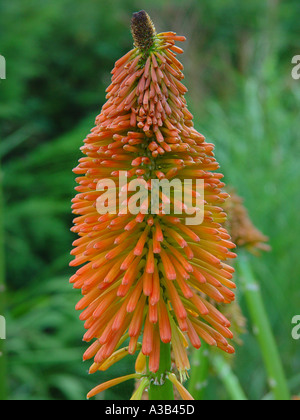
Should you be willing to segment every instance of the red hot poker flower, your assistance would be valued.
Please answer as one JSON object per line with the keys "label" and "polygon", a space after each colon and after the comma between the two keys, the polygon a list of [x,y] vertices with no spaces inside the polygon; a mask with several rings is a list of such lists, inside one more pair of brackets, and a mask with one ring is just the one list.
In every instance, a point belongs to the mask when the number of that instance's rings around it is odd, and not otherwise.
{"label": "red hot poker flower", "polygon": [[[176,364],[182,379],[186,377],[189,363],[186,351],[189,342],[196,348],[200,348],[202,340],[229,353],[235,352],[227,340],[232,338],[229,321],[208,301],[231,303],[234,299],[233,268],[224,261],[236,257],[230,250],[235,247],[223,225],[227,217],[221,207],[227,196],[223,191],[222,174],[213,172],[219,168],[213,153],[214,145],[205,142],[205,138],[194,129],[192,114],[188,111],[185,98],[186,88],[182,83],[182,65],[175,56],[183,52],[174,42],[186,40],[172,32],[157,34],[148,15],[143,11],[133,15],[132,30],[135,47],[117,62],[112,72],[112,83],[107,89],[106,102],[96,120],[96,125],[86,139],[81,149],[84,155],[74,172],[78,175],[76,189],[78,193],[73,201],[74,226],[71,230],[80,236],[74,243],[72,266],[81,266],[71,280],[75,288],[81,289],[83,296],[75,308],[83,311],[79,318],[85,322],[86,333],[83,340],[93,342],[84,355],[85,360],[95,358],[90,372],[105,369],[128,354],[138,351],[149,358],[149,370],[156,373],[159,368],[161,343],[171,343]],[[185,188],[187,201],[160,192],[156,214],[149,214],[149,202],[144,200],[139,213],[134,215],[127,211],[132,193],[129,186],[131,180],[144,180],[151,194],[150,180],[171,181],[176,179],[182,182],[186,179],[203,182],[203,222],[192,227],[187,221],[193,201],[199,194],[194,185]],[[101,215],[97,210],[97,202],[103,193],[99,187],[104,179],[113,181],[116,187],[105,192],[108,201],[116,192],[118,209]],[[121,175],[125,175],[126,183],[120,182]],[[125,347],[121,347],[128,338],[130,343]],[[171,212],[165,211],[169,204]]]}

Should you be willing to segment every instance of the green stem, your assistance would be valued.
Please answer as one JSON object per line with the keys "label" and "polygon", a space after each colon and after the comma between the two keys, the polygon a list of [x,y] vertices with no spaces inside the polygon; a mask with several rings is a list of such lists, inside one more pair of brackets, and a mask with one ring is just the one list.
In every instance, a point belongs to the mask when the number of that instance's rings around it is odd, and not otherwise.
{"label": "green stem", "polygon": [[151,374],[151,380],[149,390],[149,400],[174,400],[174,396],[173,387],[172,383],[165,377],[171,370],[171,345],[160,342],[160,366],[158,372],[155,374]]}
{"label": "green stem", "polygon": [[265,308],[259,284],[256,281],[246,254],[240,253],[238,258],[237,267],[243,289],[244,294],[253,324],[253,329],[259,344],[268,376],[269,384],[276,400],[290,400],[291,398],[286,379],[280,356]]}
{"label": "green stem", "polygon": [[[290,390],[294,392],[294,394],[299,396],[300,382],[300,374],[298,374],[288,380],[288,385]],[[268,393],[261,399],[264,400],[274,400],[274,396],[273,393]]]}
{"label": "green stem", "polygon": [[206,343],[202,343],[202,346],[200,350],[193,350],[191,368],[192,366],[190,379],[188,389],[190,393],[194,398],[196,400],[203,400],[205,392],[207,385],[208,374],[209,368],[209,358],[208,347],[209,347]]}
{"label": "green stem", "polygon": [[[5,312],[5,267],[4,244],[4,229],[3,222],[4,218],[3,201],[3,175],[1,169],[1,161],[0,164],[0,316],[4,316]],[[5,355],[4,340],[0,339],[0,400],[6,400],[6,360]]]}
{"label": "green stem", "polygon": [[246,401],[247,398],[241,386],[237,377],[233,372],[229,364],[223,356],[219,355],[213,355],[211,358],[212,365],[213,365],[217,374],[220,378],[224,385],[229,395],[232,400],[242,401]]}

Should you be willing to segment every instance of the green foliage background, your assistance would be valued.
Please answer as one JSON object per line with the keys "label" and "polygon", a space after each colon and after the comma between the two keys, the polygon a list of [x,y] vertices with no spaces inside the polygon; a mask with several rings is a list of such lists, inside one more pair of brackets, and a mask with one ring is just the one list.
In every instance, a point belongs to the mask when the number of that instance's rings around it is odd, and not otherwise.
{"label": "green foliage background", "polygon": [[[7,307],[4,314],[7,320],[7,371],[10,399],[83,399],[89,389],[104,380],[132,372],[134,360],[128,359],[106,373],[87,376],[88,364],[80,362],[86,346],[81,340],[84,330],[73,307],[80,296],[67,282],[73,271],[68,266],[72,241],[70,205],[75,185],[72,170],[80,156],[79,149],[103,103],[113,63],[133,46],[129,28],[131,14],[143,8],[148,11],[159,31],[172,30],[188,37],[182,60],[184,64],[189,106],[194,115],[196,128],[216,144],[216,156],[229,183],[242,196],[256,226],[269,236],[272,252],[259,258],[253,258],[253,269],[262,286],[265,302],[287,374],[295,393],[299,392],[300,343],[291,338],[291,318],[300,312],[299,208],[300,150],[299,128],[300,106],[300,82],[291,79],[292,57],[300,53],[299,0],[159,0],[71,0],[13,0],[0,3],[0,52],[7,60],[7,80],[0,82],[0,155],[2,163],[5,209],[1,221],[5,226],[5,257],[7,292]],[[267,380],[259,350],[250,324],[232,364],[249,399],[261,399],[268,391]],[[206,396],[209,399],[227,399],[227,394],[212,371]],[[129,399],[132,389],[125,384],[106,392],[102,397],[108,399]],[[240,302],[247,318],[242,296]]]}

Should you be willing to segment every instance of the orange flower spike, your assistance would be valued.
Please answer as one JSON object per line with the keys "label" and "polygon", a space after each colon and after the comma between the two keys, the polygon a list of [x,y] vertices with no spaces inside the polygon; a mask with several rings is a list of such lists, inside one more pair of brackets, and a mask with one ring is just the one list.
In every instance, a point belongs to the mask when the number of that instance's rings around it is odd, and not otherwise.
{"label": "orange flower spike", "polygon": [[149,370],[154,373],[155,373],[159,370],[160,362],[160,345],[161,343],[159,333],[156,329],[154,329],[153,336],[153,346],[152,351],[149,356]]}
{"label": "orange flower spike", "polygon": [[132,293],[129,300],[127,307],[127,312],[130,313],[134,312],[135,309],[140,299],[141,294],[143,289],[143,283],[140,279],[139,281]]}
{"label": "orange flower spike", "polygon": [[152,292],[153,286],[153,275],[146,272],[145,272],[142,279],[143,279],[143,292],[145,296],[150,296]]}
{"label": "orange flower spike", "polygon": [[136,337],[140,334],[142,327],[144,319],[144,311],[146,299],[146,295],[142,295],[142,296],[138,303],[131,321],[129,329],[129,336],[132,337]]}
{"label": "orange flower spike", "polygon": [[149,274],[153,274],[155,269],[155,260],[153,251],[153,247],[152,240],[149,244],[147,260],[146,265],[146,272]]}
{"label": "orange flower spike", "polygon": [[143,354],[149,356],[153,350],[154,342],[153,335],[154,337],[154,330],[153,325],[150,320],[150,315],[148,312],[145,323],[143,338],[143,344],[142,348]]}
{"label": "orange flower spike", "polygon": [[[75,214],[73,232],[80,236],[74,243],[72,266],[81,266],[70,280],[74,287],[81,289],[83,296],[75,309],[83,311],[80,318],[85,321],[85,341],[95,340],[85,354],[83,359],[94,359],[91,372],[107,367],[126,356],[127,350],[119,350],[122,337],[129,336],[128,354],[134,354],[140,347],[143,357],[149,357],[149,370],[154,374],[159,371],[160,353],[167,343],[171,344],[177,367],[183,381],[190,366],[186,352],[187,343],[184,332],[193,347],[200,348],[202,339],[228,353],[234,352],[226,340],[232,338],[228,321],[208,300],[230,304],[234,299],[233,268],[225,262],[235,256],[231,250],[235,247],[224,225],[226,218],[222,205],[228,195],[223,192],[222,174],[212,172],[219,168],[213,154],[214,146],[193,128],[193,120],[184,96],[188,89],[182,84],[183,67],[175,55],[184,52],[174,43],[185,41],[184,37],[168,31],[157,35],[153,23],[145,11],[134,13],[131,28],[135,47],[117,62],[112,72],[112,81],[106,92],[106,102],[96,120],[96,125],[87,136],[81,149],[84,156],[74,170],[77,175],[77,195],[72,201],[72,209]],[[153,181],[192,181],[181,196],[169,194],[160,188],[154,212],[148,199],[153,192]],[[133,195],[130,182],[141,179],[147,187],[147,195],[140,199],[140,209],[136,213],[130,211]],[[188,223],[188,212],[199,198],[197,206],[203,205],[203,223],[195,225]],[[101,215],[98,207],[103,193],[110,211]],[[99,386],[89,394],[90,397],[119,381],[115,380]],[[203,181],[204,189],[201,194],[195,189],[196,181]],[[115,188],[105,186],[107,180],[113,181]]]}
{"label": "orange flower spike", "polygon": [[159,302],[159,323],[160,337],[162,342],[165,343],[170,343],[170,342],[172,338],[172,332],[171,327],[168,310],[162,299]]}
{"label": "orange flower spike", "polygon": [[152,287],[152,289],[150,297],[150,305],[154,305],[158,303],[160,299],[160,281],[158,269],[156,263],[155,265],[154,272],[152,280],[153,280]]}

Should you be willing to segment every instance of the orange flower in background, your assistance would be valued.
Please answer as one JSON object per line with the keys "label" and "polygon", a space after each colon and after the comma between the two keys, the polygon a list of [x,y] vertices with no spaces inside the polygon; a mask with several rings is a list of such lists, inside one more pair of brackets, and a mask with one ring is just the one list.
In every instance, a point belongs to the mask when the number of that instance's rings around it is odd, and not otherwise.
{"label": "orange flower in background", "polygon": [[250,218],[247,210],[243,203],[243,199],[231,188],[230,191],[230,199],[226,200],[225,209],[228,216],[226,223],[227,228],[230,233],[233,240],[238,247],[243,247],[258,256],[260,251],[270,251],[271,249],[270,245],[268,244],[269,238],[262,233],[259,229],[257,229]]}
{"label": "orange flower in background", "polygon": [[[186,377],[189,364],[186,350],[189,344],[199,349],[202,340],[229,353],[235,352],[227,340],[232,338],[229,320],[207,300],[212,299],[219,303],[231,303],[234,299],[233,268],[224,262],[236,256],[231,250],[235,247],[223,225],[227,217],[221,207],[228,195],[223,192],[222,174],[214,172],[219,166],[214,157],[212,144],[206,143],[204,137],[196,131],[184,97],[187,90],[183,84],[182,65],[175,56],[183,52],[174,42],[186,40],[172,32],[157,34],[148,15],[143,11],[133,15],[132,30],[135,47],[117,62],[112,72],[112,82],[107,91],[107,100],[96,120],[96,125],[87,137],[81,150],[85,155],[74,170],[77,175],[77,194],[73,201],[74,226],[71,230],[80,236],[74,243],[72,266],[82,266],[70,280],[76,289],[81,289],[83,296],[75,308],[82,311],[80,319],[86,322],[84,340],[92,343],[84,355],[84,360],[95,359],[90,372],[106,369],[127,355],[140,351],[141,355],[149,357],[149,372],[157,372],[159,368],[161,343],[171,343],[176,364],[183,381]],[[189,207],[198,194],[194,186],[188,191],[190,204],[160,193],[159,212],[150,215],[148,203],[144,203],[139,214],[120,211],[100,215],[97,209],[97,201],[104,192],[98,189],[103,179],[111,179],[116,187],[119,208],[127,208],[132,194],[129,189],[130,180],[143,179],[151,190],[150,181],[154,179],[163,180],[204,180],[204,220],[200,225],[190,226],[186,223]],[[127,184],[120,185],[120,173],[126,174]],[[165,213],[166,206],[171,204],[171,214]]]}

